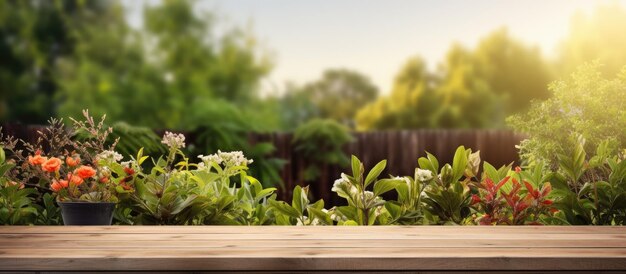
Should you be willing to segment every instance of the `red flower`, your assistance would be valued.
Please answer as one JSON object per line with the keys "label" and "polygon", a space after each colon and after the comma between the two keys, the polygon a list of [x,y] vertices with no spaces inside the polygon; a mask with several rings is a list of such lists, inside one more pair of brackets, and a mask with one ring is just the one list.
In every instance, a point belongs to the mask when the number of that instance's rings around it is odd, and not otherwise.
{"label": "red flower", "polygon": [[519,173],[517,174],[521,173],[522,170],[521,167],[517,166],[515,168],[515,173]]}
{"label": "red flower", "polygon": [[124,171],[127,175],[133,175],[135,172],[132,168],[126,167],[125,166]]}

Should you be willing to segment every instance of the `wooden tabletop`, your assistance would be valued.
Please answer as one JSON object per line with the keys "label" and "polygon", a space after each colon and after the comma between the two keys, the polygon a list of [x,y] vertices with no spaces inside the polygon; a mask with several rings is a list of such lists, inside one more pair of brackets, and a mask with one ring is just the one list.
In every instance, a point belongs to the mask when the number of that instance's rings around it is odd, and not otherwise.
{"label": "wooden tabletop", "polygon": [[94,227],[60,226],[0,227],[0,271],[181,271],[326,271],[352,270],[359,271],[501,270],[626,270],[626,227],[542,227],[538,226],[498,227],[470,226],[461,227],[443,226],[414,226],[340,227],[222,226],[117,226]]}

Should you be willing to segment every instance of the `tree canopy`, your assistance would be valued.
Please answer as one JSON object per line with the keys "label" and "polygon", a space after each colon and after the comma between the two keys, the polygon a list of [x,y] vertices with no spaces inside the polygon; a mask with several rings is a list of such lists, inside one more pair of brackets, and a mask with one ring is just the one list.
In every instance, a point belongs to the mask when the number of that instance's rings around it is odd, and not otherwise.
{"label": "tree canopy", "polygon": [[459,45],[453,45],[435,73],[429,72],[423,62],[418,58],[411,59],[398,74],[390,94],[363,108],[357,115],[357,127],[361,129],[424,128],[442,127],[447,128],[495,127],[502,126],[505,117],[528,107],[532,99],[544,99],[548,97],[547,84],[552,78],[547,65],[543,60],[537,49],[528,47],[510,37],[504,29],[495,32],[482,40],[475,50],[469,50]]}

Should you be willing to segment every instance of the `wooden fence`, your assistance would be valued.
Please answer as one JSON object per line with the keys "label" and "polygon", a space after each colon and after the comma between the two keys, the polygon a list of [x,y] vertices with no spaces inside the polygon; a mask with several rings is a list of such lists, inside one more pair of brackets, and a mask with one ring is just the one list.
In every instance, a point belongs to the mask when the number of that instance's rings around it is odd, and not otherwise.
{"label": "wooden fence", "polygon": [[[480,150],[481,158],[497,167],[519,161],[516,147],[524,137],[509,130],[448,130],[441,129],[429,130],[416,130],[361,132],[353,134],[355,141],[345,146],[346,155],[355,155],[363,161],[366,169],[373,167],[379,160],[388,159],[387,168],[383,174],[392,174],[398,176],[413,175],[419,157],[425,156],[425,150],[438,157],[440,163],[451,163],[453,155],[457,147],[462,145],[475,151]],[[291,191],[295,185],[303,185],[307,183],[302,181],[302,173],[309,163],[295,152],[292,143],[292,133],[271,133],[271,134],[251,135],[251,142],[266,141],[273,143],[277,149],[274,156],[284,159],[288,161],[281,173],[285,186],[279,194],[282,199],[289,201],[291,197]],[[334,180],[339,178],[341,172],[349,172],[350,167],[324,166],[319,179],[315,182],[309,182],[312,194],[316,198],[323,198],[326,202],[334,205],[340,203],[339,198],[330,191]]]}
{"label": "wooden fence", "polygon": [[[345,146],[344,152],[348,155],[355,155],[363,161],[366,169],[371,169],[379,160],[388,159],[387,167],[383,174],[392,174],[398,176],[413,175],[419,157],[425,156],[425,150],[438,157],[440,163],[451,163],[454,152],[458,146],[463,145],[474,150],[480,150],[481,158],[497,167],[518,161],[518,155],[515,146],[525,137],[508,130],[459,130],[437,129],[414,130],[363,132],[353,133],[354,141]],[[314,182],[306,182],[302,180],[303,171],[310,163],[294,151],[291,132],[290,133],[249,134],[249,139],[251,143],[262,142],[272,142],[277,149],[272,156],[287,160],[286,164],[280,173],[285,186],[278,191],[279,198],[286,201],[290,201],[293,188],[297,185],[310,185],[310,192],[315,199],[324,199],[328,205],[334,205],[341,204],[341,200],[331,192],[332,185],[335,179],[339,178],[341,172],[350,172],[349,166],[344,167],[328,165],[321,167],[321,176]],[[40,126],[10,125],[4,125],[2,132],[28,141],[35,141]],[[188,142],[193,143],[193,134],[189,135]]]}

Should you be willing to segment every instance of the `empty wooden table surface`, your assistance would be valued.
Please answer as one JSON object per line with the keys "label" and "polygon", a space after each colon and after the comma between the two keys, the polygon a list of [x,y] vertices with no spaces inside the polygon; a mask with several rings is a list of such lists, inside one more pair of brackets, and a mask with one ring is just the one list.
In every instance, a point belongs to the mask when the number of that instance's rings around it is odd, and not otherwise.
{"label": "empty wooden table surface", "polygon": [[551,227],[529,226],[522,227],[438,226],[314,227],[174,226],[108,226],[102,227],[38,226],[22,227],[0,227],[0,271],[186,271],[265,271],[269,272],[288,271],[459,271],[535,271],[626,271],[626,227]]}

